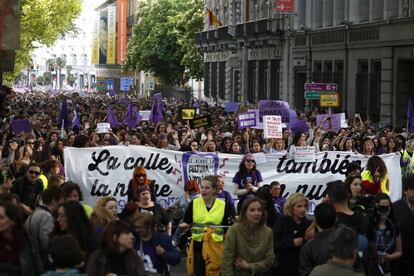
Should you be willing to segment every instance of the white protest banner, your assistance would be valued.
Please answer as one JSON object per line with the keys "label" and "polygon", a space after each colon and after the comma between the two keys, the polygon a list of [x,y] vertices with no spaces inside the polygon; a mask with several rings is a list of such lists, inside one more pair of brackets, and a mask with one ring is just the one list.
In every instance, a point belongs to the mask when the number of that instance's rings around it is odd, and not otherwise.
{"label": "white protest banner", "polygon": [[148,121],[150,116],[151,110],[139,110],[139,113],[142,117],[142,119],[140,120],[144,121]]}
{"label": "white protest banner", "polygon": [[[65,172],[68,180],[80,184],[85,202],[93,205],[100,196],[117,196],[120,209],[125,205],[128,186],[135,166],[144,166],[147,170],[148,178],[155,181],[155,187],[157,200],[162,206],[167,207],[177,200],[179,196],[183,194],[185,182],[189,179],[199,180],[208,174],[223,175],[226,184],[225,189],[232,193],[232,180],[238,169],[242,156],[229,154],[199,153],[170,151],[149,147],[128,145],[130,146],[113,146],[90,148],[77,148],[65,147],[64,152]],[[298,163],[287,155],[266,155],[266,162],[257,165],[257,169],[261,172],[263,179],[263,184],[268,184],[275,180],[281,183],[282,195],[286,197],[290,194],[296,192],[302,192],[310,199],[311,203],[309,211],[312,212],[317,203],[323,198],[327,182],[345,179],[344,173],[348,164],[353,161],[360,161],[362,168],[366,165],[368,158],[362,155],[345,152],[324,152],[316,154],[316,162]],[[400,154],[387,154],[380,156],[385,162],[390,180],[391,197],[393,201],[401,198],[402,192],[400,160]]]}
{"label": "white protest banner", "polygon": [[108,123],[98,123],[97,125],[96,132],[99,134],[105,133],[109,133],[111,128],[110,129],[110,124]]}
{"label": "white protest banner", "polygon": [[272,138],[282,138],[282,121],[281,116],[275,116],[272,115],[268,116],[263,116],[263,123],[264,137],[265,139]]}
{"label": "white protest banner", "polygon": [[262,152],[258,153],[254,153],[253,155],[255,160],[256,165],[262,164],[266,163],[266,154],[265,154]]}
{"label": "white protest banner", "polygon": [[300,163],[314,162],[316,159],[316,154],[315,147],[313,146],[306,146],[304,147],[295,147],[295,149],[294,158],[295,162]]}

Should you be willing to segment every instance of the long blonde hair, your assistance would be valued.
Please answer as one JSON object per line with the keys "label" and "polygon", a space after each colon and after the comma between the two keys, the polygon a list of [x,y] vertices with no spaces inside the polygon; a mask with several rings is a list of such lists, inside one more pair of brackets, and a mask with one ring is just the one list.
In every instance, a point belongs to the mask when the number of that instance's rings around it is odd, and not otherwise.
{"label": "long blonde hair", "polygon": [[113,214],[108,211],[105,207],[108,202],[113,201],[117,202],[115,197],[107,196],[100,198],[96,203],[94,208],[94,212],[92,214],[90,219],[91,223],[91,224],[94,228],[99,227],[103,227],[108,223],[117,219]]}
{"label": "long blonde hair", "polygon": [[309,200],[301,193],[292,193],[287,199],[285,203],[283,208],[286,215],[291,216],[293,215],[293,209],[296,204],[302,201],[305,201],[308,208],[309,202]]}

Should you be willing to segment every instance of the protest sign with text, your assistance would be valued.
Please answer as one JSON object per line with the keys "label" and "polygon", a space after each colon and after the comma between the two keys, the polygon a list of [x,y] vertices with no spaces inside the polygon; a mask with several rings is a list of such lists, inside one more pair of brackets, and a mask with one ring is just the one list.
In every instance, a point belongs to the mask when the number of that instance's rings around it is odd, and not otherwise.
{"label": "protest sign with text", "polygon": [[282,138],[282,125],[281,116],[263,116],[263,123],[264,137],[265,139],[272,138]]}

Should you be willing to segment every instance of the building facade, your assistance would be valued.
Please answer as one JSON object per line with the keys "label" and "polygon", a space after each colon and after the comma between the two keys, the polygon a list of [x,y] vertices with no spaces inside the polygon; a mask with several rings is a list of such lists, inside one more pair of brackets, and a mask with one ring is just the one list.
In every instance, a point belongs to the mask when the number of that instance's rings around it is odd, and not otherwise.
{"label": "building facade", "polygon": [[[273,8],[268,0],[252,0],[248,1],[236,0],[206,0],[206,8],[205,27],[203,31],[196,34],[196,45],[204,55],[204,96],[216,101],[235,101],[247,103],[255,103],[262,99],[279,99],[283,93],[280,88],[281,74],[281,65],[283,57],[283,38],[282,21],[272,12]],[[222,26],[216,27],[209,24],[209,10],[219,20]]]}
{"label": "building facade", "polygon": [[[136,19],[136,15],[138,0],[105,0],[95,7],[94,26],[93,36],[94,36],[91,50],[92,54],[92,63],[96,69],[97,90],[119,92],[121,88],[121,78],[126,77],[133,79],[133,85],[130,90],[139,90],[139,86],[140,72],[123,72],[121,66],[124,57],[125,57],[127,41],[132,36],[132,29]],[[108,88],[106,84],[110,82],[112,88]],[[124,36],[123,42],[118,41]],[[122,30],[118,27],[122,25]],[[104,85],[100,87],[99,83]],[[122,57],[120,57],[122,51]]]}
{"label": "building facade", "polygon": [[405,121],[408,97],[414,97],[414,31],[414,0],[296,0],[296,7],[297,16],[293,23],[293,31],[289,33],[292,44],[291,50],[292,56],[291,80],[294,85],[291,91],[292,99],[296,106],[300,107],[306,104],[303,98],[303,83],[311,81],[318,82],[334,82],[339,84],[339,90],[341,101],[341,110],[345,110],[351,115],[359,112],[363,118],[378,122],[400,125]]}
{"label": "building facade", "polygon": [[295,14],[277,14],[267,0],[206,0],[206,5],[224,25],[219,27],[210,26],[206,11],[205,30],[197,34],[197,46],[204,54],[205,78],[204,88],[206,97],[217,99],[255,103],[264,98],[285,100],[298,109],[320,105],[318,100],[304,100],[304,83],[309,82],[329,82],[338,83],[340,96],[340,110],[346,111],[349,116],[359,112],[363,118],[378,122],[400,125],[405,121],[407,101],[409,96],[414,96],[414,0],[295,0]]}
{"label": "building facade", "polygon": [[67,74],[66,66],[70,66],[72,68],[71,73],[77,77],[75,87],[79,89],[91,84],[93,85],[95,81],[95,69],[91,64],[92,29],[93,23],[93,19],[90,15],[94,12],[93,8],[93,4],[101,0],[82,0],[82,11],[80,15],[75,21],[74,23],[78,29],[78,35],[75,37],[68,36],[63,39],[59,39],[53,46],[49,47],[38,45],[36,49],[31,55],[33,68],[30,68],[30,72],[29,84],[33,82],[36,77],[42,76],[44,72],[50,71],[49,64],[46,62],[51,59],[60,58],[64,59],[66,64],[65,68],[55,68],[51,72],[53,79],[53,86],[57,89],[65,86]]}

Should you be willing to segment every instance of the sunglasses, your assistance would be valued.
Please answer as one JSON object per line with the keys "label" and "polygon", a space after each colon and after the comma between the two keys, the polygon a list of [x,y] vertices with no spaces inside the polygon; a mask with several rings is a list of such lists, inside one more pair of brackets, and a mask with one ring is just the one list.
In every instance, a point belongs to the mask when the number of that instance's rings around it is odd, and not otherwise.
{"label": "sunglasses", "polygon": [[27,142],[27,144],[34,144],[34,142]]}
{"label": "sunglasses", "polygon": [[30,174],[38,175],[42,174],[40,172],[36,171],[28,171]]}
{"label": "sunglasses", "polygon": [[138,178],[141,177],[145,177],[145,175],[143,174],[137,174],[134,176]]}
{"label": "sunglasses", "polygon": [[247,159],[246,158],[246,162],[251,163],[255,163],[255,160]]}

